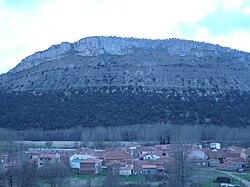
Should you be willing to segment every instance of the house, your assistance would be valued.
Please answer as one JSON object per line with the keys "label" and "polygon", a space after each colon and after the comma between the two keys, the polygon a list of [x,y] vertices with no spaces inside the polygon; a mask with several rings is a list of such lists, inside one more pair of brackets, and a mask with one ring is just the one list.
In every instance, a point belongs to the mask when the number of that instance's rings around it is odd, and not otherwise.
{"label": "house", "polygon": [[161,153],[163,157],[164,156],[173,155],[174,150],[174,146],[171,144],[164,144],[162,145],[155,145],[154,150],[155,153]]}
{"label": "house", "polygon": [[127,164],[126,162],[122,162],[115,160],[111,160],[113,161],[108,162],[106,165],[108,169],[112,171],[113,174],[116,174],[126,176],[132,175],[132,166]]}
{"label": "house", "polygon": [[170,150],[168,151],[173,150],[173,144],[157,144],[159,145],[155,145],[155,150]]}
{"label": "house", "polygon": [[227,154],[227,157],[232,157],[236,158],[240,157],[240,156],[242,152],[243,148],[234,146],[229,146],[231,147],[224,148]]}
{"label": "house", "polygon": [[36,159],[41,155],[42,151],[36,150],[29,150],[24,153],[28,156],[29,159]]}
{"label": "house", "polygon": [[194,168],[208,167],[208,160],[195,157],[190,157],[192,158],[188,158],[187,163],[188,161],[188,166]]}
{"label": "house", "polygon": [[223,163],[226,158],[228,155],[227,156],[227,151],[224,149],[217,149],[219,150],[215,149],[210,150],[212,149],[208,150],[207,150],[206,154],[207,154],[209,159],[213,158],[216,159],[217,159],[221,162],[219,163]]}
{"label": "house", "polygon": [[156,174],[157,172],[157,166],[154,164],[144,164],[140,167],[142,167],[142,173],[145,174]]}
{"label": "house", "polygon": [[119,172],[119,168],[121,167],[125,167],[126,165],[126,164],[116,160],[112,160],[107,163],[106,164],[106,165],[108,169],[108,170],[112,171],[113,174],[117,174]]}
{"label": "house", "polygon": [[120,167],[119,170],[119,175],[124,176],[128,176],[132,175],[132,168],[129,166],[123,166],[125,167]]}
{"label": "house", "polygon": [[219,167],[220,165],[220,161],[218,159],[212,158],[208,160],[208,166],[211,167]]}
{"label": "house", "polygon": [[132,160],[133,158],[130,154],[124,151],[107,151],[104,155],[103,157],[104,161],[103,165],[104,164],[105,165],[109,162],[113,160],[117,160],[118,161],[123,162],[127,160]]}
{"label": "house", "polygon": [[163,172],[164,168],[164,163],[162,159],[157,159],[159,160],[138,160],[134,161],[134,166],[133,170],[135,175],[140,174],[155,174]]}
{"label": "house", "polygon": [[136,147],[138,148],[134,149],[133,154],[134,157],[138,157],[139,155],[144,154],[153,153],[154,151],[154,147]]}
{"label": "house", "polygon": [[188,155],[188,158],[192,158],[203,159],[207,159],[208,155],[207,157],[206,153],[201,150],[196,149],[192,149],[192,151],[191,149]]}
{"label": "house", "polygon": [[104,156],[105,152],[104,150],[97,150],[82,148],[78,149],[70,158],[70,164],[71,168],[80,169],[80,161],[83,159],[91,159],[89,158],[95,159],[93,158],[103,159],[103,154]]}
{"label": "house", "polygon": [[70,159],[70,164],[71,168],[78,169],[80,169],[80,161],[86,159],[92,159],[97,158],[93,155],[91,155],[85,154],[87,155],[82,154],[84,155],[79,154],[75,154],[71,156]]}
{"label": "house", "polygon": [[132,157],[135,153],[134,153],[136,149],[140,147],[140,145],[138,144],[130,144],[126,146],[126,151],[128,151],[129,152]]}
{"label": "house", "polygon": [[79,173],[82,174],[97,174],[101,172],[102,170],[102,161],[101,159],[93,158],[90,158],[86,159],[82,159],[80,162],[80,166]]}
{"label": "house", "polygon": [[249,148],[243,149],[241,153],[240,152],[240,156],[244,159],[248,166],[249,168],[250,166],[250,146]]}
{"label": "house", "polygon": [[48,163],[52,164],[55,163],[60,162],[60,154],[56,153],[41,153],[38,157],[38,167],[42,167],[43,165]]}
{"label": "house", "polygon": [[210,143],[210,149],[217,149],[217,150],[221,148],[220,143]]}
{"label": "house", "polygon": [[139,155],[139,159],[142,160],[155,160],[160,158],[161,156],[154,153],[145,153],[147,154],[143,154]]}
{"label": "house", "polygon": [[233,171],[238,170],[243,168],[244,163],[236,161],[228,161],[224,162],[224,163],[220,165],[219,169],[229,171]]}

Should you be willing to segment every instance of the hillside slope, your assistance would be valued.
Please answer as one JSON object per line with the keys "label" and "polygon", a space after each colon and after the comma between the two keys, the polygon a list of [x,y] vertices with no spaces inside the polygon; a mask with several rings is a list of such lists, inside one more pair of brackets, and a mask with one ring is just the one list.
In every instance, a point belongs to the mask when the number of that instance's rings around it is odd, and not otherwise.
{"label": "hillside slope", "polygon": [[162,122],[184,124],[210,124],[236,126],[245,126],[250,124],[250,118],[248,114],[250,97],[250,54],[211,44],[177,39],[157,40],[111,37],[88,37],[73,43],[64,43],[52,46],[48,49],[34,54],[24,59],[11,71],[0,76],[0,99],[1,103],[0,116],[0,126],[20,129],[33,127],[49,129],[62,128],[68,128],[73,126],[126,125],[142,123],[149,123]]}

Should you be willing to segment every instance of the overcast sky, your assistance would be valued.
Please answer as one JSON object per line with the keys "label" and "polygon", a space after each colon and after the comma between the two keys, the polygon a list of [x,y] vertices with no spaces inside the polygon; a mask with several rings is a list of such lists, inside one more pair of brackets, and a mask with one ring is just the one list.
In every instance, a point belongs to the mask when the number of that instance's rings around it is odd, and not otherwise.
{"label": "overcast sky", "polygon": [[177,38],[188,39],[208,42],[237,49],[244,51],[250,52],[250,0],[0,0],[0,73],[6,72],[17,65],[23,58],[37,51],[45,50],[52,45],[60,43],[64,41],[73,42],[85,37],[102,35],[103,36],[116,36],[158,39]]}

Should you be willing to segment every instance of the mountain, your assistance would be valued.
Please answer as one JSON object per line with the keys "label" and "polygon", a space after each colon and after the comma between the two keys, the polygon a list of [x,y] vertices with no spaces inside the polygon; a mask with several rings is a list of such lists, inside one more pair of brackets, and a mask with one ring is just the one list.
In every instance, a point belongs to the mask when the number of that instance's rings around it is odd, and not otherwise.
{"label": "mountain", "polygon": [[67,128],[74,126],[119,125],[146,123],[165,122],[183,124],[209,124],[239,126],[245,126],[250,124],[250,118],[247,113],[250,109],[249,105],[250,97],[250,53],[243,52],[213,44],[176,39],[158,40],[112,37],[88,37],[73,43],[64,42],[58,45],[54,45],[44,51],[38,52],[25,58],[13,69],[7,73],[0,76],[0,85],[2,106],[0,110],[0,126],[20,129],[33,127],[46,129]]}

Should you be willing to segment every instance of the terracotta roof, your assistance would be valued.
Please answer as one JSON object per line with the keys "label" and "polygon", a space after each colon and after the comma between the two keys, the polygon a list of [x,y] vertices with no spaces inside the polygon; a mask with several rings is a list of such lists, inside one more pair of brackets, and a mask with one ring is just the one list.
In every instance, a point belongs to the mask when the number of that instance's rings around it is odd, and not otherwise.
{"label": "terracotta roof", "polygon": [[249,147],[245,149],[242,151],[248,156],[250,156],[250,147]]}
{"label": "terracotta roof", "polygon": [[126,165],[125,164],[116,160],[113,160],[109,161],[106,165],[109,167],[111,167],[118,164],[118,165],[122,166]]}
{"label": "terracotta roof", "polygon": [[87,159],[83,159],[79,162],[82,163],[95,163],[103,161],[100,159],[93,158],[89,158]]}
{"label": "terracotta roof", "polygon": [[207,153],[208,157],[211,158],[226,158],[227,157],[227,153],[224,149],[220,149],[215,151],[213,150],[208,150]]}
{"label": "terracotta roof", "polygon": [[[230,166],[234,164],[235,163],[239,163],[236,161],[227,161],[223,163],[220,165],[220,168],[225,168]],[[242,163],[241,161],[240,163]]]}
{"label": "terracotta roof", "polygon": [[135,150],[138,150],[140,152],[153,152],[154,151],[154,147],[139,147]]}
{"label": "terracotta roof", "polygon": [[142,169],[156,169],[158,167],[155,165],[142,165]]}
{"label": "terracotta roof", "polygon": [[225,148],[228,152],[235,153],[241,153],[243,149],[244,148],[234,146],[230,146],[230,147]]}
{"label": "terracotta roof", "polygon": [[53,158],[61,156],[60,155],[56,153],[41,153],[39,156],[39,158]]}
{"label": "terracotta roof", "polygon": [[113,151],[125,151],[128,149],[125,147],[106,147],[105,150],[106,152]]}
{"label": "terracotta roof", "polygon": [[105,161],[106,160],[114,160],[129,159],[133,159],[133,157],[126,152],[124,151],[109,151],[105,153],[103,157]]}
{"label": "terracotta roof", "polygon": [[233,157],[229,158],[226,158],[226,161],[230,161],[241,162],[245,162],[244,158],[240,157]]}
{"label": "terracotta roof", "polygon": [[173,145],[171,144],[165,144],[163,145],[155,145],[155,150],[172,150],[173,149]]}

